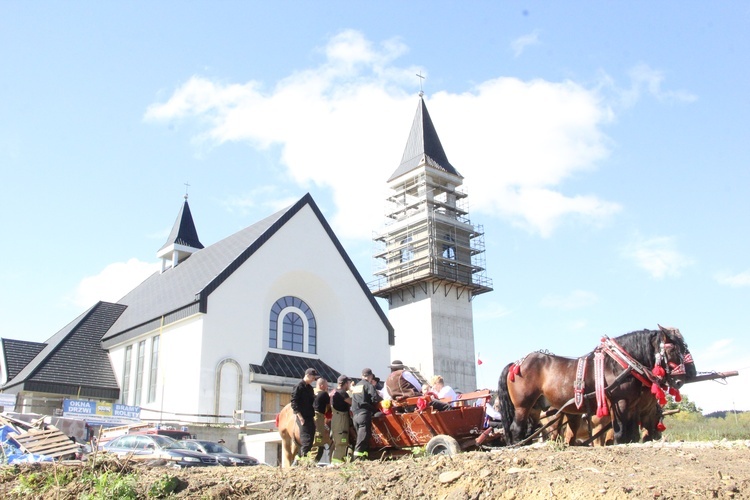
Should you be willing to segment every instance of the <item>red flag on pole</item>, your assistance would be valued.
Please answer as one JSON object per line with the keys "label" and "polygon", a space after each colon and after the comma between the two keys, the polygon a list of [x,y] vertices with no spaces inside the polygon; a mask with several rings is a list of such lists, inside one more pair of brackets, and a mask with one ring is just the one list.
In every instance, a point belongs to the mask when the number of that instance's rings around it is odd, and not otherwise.
{"label": "red flag on pole", "polygon": [[478,358],[477,360],[477,364],[480,365],[484,364],[483,363],[482,360]]}

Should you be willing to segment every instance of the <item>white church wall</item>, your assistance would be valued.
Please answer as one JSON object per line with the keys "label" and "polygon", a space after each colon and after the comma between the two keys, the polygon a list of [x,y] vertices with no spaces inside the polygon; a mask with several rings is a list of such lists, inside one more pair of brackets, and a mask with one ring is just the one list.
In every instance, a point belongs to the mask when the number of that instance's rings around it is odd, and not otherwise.
{"label": "white church wall", "polygon": [[[202,348],[200,407],[205,410],[212,408],[215,371],[218,362],[227,357],[237,360],[247,376],[249,363],[261,364],[269,348],[269,323],[271,307],[280,297],[293,296],[300,298],[311,308],[316,319],[318,341],[317,354],[278,350],[291,355],[317,357],[339,371],[355,376],[359,375],[363,367],[387,366],[389,357],[388,334],[384,325],[310,208],[305,206],[209,297]],[[260,410],[260,388],[250,388],[249,383],[243,383],[243,409]]]}
{"label": "white church wall", "polygon": [[205,316],[197,315],[177,323],[170,327],[164,329],[161,335],[161,346],[160,375],[162,385],[163,401],[157,396],[158,409],[162,408],[167,411],[190,414],[203,413],[198,406],[200,394],[196,389],[200,389],[202,332]]}
{"label": "white church wall", "polygon": [[[124,361],[125,345],[123,345],[108,349],[109,357],[117,383],[120,388],[120,393],[122,398],[123,382],[123,367]],[[121,403],[126,404],[122,400]]]}
{"label": "white church wall", "polygon": [[396,303],[398,297],[394,294],[393,303],[389,312],[389,319],[395,330],[395,344],[391,350],[391,358],[400,360],[407,365],[416,368],[424,377],[429,379],[434,373],[433,358],[433,350],[431,320],[431,306],[430,301],[422,291],[418,289],[416,297],[412,298],[408,293],[404,291],[407,307],[398,307],[404,305]]}
{"label": "white church wall", "polygon": [[[140,341],[145,341],[145,354],[141,384],[141,419],[156,420],[163,418],[174,419],[174,413],[183,413],[192,414],[197,413],[197,393],[188,388],[198,387],[200,355],[202,317],[198,315],[150,332],[119,346],[109,349],[110,358],[117,381],[121,389],[121,403],[126,404],[135,404],[135,395],[137,368],[137,348]],[[153,339],[159,335],[159,366],[157,372],[156,388],[154,400],[149,402],[151,347]],[[125,349],[132,345],[131,370],[130,375],[131,383],[128,401],[122,400]],[[196,420],[185,416],[180,416],[185,420]]]}

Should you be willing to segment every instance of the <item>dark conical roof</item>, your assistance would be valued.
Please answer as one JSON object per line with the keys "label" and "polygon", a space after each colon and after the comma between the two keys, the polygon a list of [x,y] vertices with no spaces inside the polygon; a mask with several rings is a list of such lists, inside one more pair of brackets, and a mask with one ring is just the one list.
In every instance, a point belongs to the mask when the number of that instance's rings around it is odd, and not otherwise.
{"label": "dark conical roof", "polygon": [[400,165],[388,180],[388,182],[416,168],[424,155],[433,161],[428,163],[451,174],[462,177],[460,173],[452,166],[448,160],[425,104],[424,100],[421,96]]}
{"label": "dark conical roof", "polygon": [[199,240],[195,226],[187,200],[186,199],[178,214],[176,221],[166,242],[160,249],[160,251],[168,247],[173,244],[177,244],[197,249],[203,249],[204,245]]}

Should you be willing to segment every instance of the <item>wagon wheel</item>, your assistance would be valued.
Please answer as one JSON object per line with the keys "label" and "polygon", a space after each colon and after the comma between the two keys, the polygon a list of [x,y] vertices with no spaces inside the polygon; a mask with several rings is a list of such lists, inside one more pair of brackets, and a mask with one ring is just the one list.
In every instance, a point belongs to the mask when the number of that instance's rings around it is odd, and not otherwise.
{"label": "wagon wheel", "polygon": [[437,435],[430,439],[426,446],[426,455],[454,455],[460,453],[461,448],[457,440],[450,436],[446,435]]}

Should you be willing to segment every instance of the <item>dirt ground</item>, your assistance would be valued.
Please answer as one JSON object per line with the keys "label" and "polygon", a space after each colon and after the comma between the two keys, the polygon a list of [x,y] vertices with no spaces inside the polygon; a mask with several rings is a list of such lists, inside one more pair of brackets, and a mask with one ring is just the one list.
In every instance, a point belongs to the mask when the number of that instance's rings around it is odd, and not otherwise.
{"label": "dirt ground", "polygon": [[[504,448],[492,451],[464,453],[453,456],[410,458],[379,462],[359,462],[332,467],[300,466],[285,470],[267,466],[243,468],[203,468],[179,470],[122,464],[123,468],[137,473],[137,490],[140,498],[147,498],[154,485],[163,485],[169,476],[178,491],[172,493],[178,498],[243,498],[334,499],[417,498],[463,499],[562,498],[750,498],[750,441],[716,442],[672,443],[663,442],[595,448],[563,448],[550,442],[517,449]],[[0,492],[2,498],[34,498],[18,489],[18,476],[32,466],[22,466],[12,474],[3,474]],[[84,482],[78,481],[61,488],[49,490],[38,498],[77,498],[87,491]]]}

